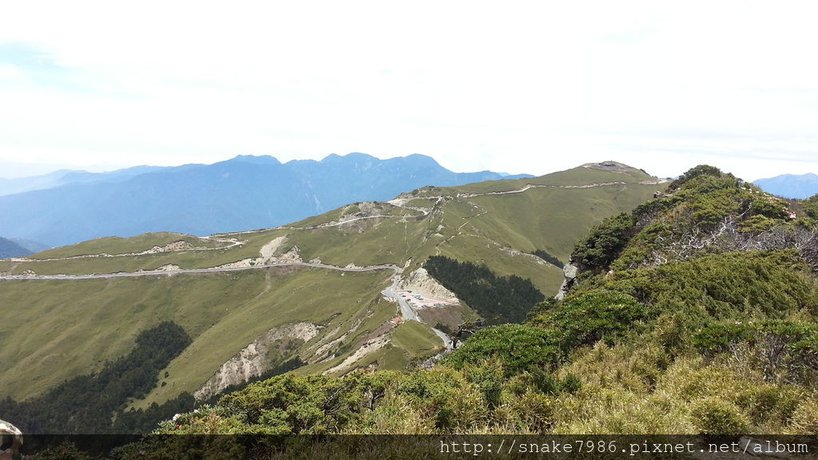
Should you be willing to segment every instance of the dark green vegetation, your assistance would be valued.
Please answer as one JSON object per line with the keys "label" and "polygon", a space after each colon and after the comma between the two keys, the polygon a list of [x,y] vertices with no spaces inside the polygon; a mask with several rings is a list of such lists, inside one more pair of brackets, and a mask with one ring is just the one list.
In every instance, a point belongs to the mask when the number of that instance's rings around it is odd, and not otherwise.
{"label": "dark green vegetation", "polygon": [[787,203],[712,167],[696,167],[674,182],[667,193],[629,213],[609,218],[577,244],[571,260],[581,268],[578,280],[563,300],[542,302],[525,323],[482,328],[434,369],[412,373],[356,372],[340,378],[280,376],[248,387],[159,430],[166,433],[270,432],[275,433],[776,433],[818,433],[818,286],[816,254],[818,224],[812,203]]}
{"label": "dark green vegetation", "polygon": [[635,233],[635,219],[628,213],[624,213],[606,220],[603,224],[594,227],[589,235],[578,244],[572,256],[572,261],[583,271],[593,270],[598,271],[606,267],[617,258],[629,240]]}
{"label": "dark green vegetation", "polygon": [[474,364],[486,360],[498,358],[502,359],[504,370],[510,374],[514,374],[537,368],[537,363],[556,360],[558,353],[558,348],[551,344],[549,334],[540,328],[522,324],[506,324],[491,328],[479,330],[465,341],[463,345],[459,347],[457,352],[447,357],[447,363],[456,368],[462,368],[466,363]]}
{"label": "dark green vegetation", "polygon": [[142,432],[154,424],[157,418],[167,418],[180,411],[193,409],[193,397],[185,393],[169,404],[151,407],[149,415],[139,411],[124,411],[129,400],[142,398],[157,384],[159,371],[191,343],[190,338],[181,327],[171,322],[164,322],[139,334],[133,349],[125,356],[114,361],[106,363],[98,373],[76,377],[66,381],[41,396],[21,402],[17,402],[8,397],[0,402],[0,410],[4,417],[15,420],[18,427],[26,433],[52,433],[71,434],[75,433]]}
{"label": "dark green vegetation", "polygon": [[521,322],[534,305],[544,300],[543,294],[529,281],[518,276],[498,277],[486,265],[477,265],[467,262],[461,262],[441,256],[432,256],[426,262],[423,267],[445,287],[454,293],[482,316],[490,324],[513,322]]}

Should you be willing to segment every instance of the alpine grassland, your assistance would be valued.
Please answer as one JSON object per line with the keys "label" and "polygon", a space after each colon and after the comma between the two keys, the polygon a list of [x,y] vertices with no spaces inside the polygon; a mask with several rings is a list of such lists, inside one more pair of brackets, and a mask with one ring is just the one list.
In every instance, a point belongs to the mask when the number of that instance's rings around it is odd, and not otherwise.
{"label": "alpine grassland", "polygon": [[[139,411],[119,427],[138,431],[156,417],[193,404],[214,411],[212,431],[219,432],[223,414],[236,431],[252,428],[275,432],[416,432],[497,430],[494,413],[503,414],[502,426],[546,427],[545,408],[554,408],[550,401],[576,389],[576,377],[556,379],[555,366],[573,352],[566,341],[545,330],[525,337],[547,336],[548,363],[529,362],[531,357],[506,362],[502,351],[493,352],[492,328],[481,330],[473,343],[443,358],[444,343],[431,327],[456,333],[459,325],[520,322],[542,310],[537,302],[555,296],[563,280],[562,268],[534,253],[547,254],[567,262],[578,240],[604,219],[636,208],[669,185],[631,167],[609,163],[585,166],[537,178],[499,181],[456,187],[426,187],[402,194],[387,202],[361,202],[281,227],[204,236],[156,233],[129,238],[105,238],[51,250],[26,258],[0,260],[0,304],[5,320],[0,323],[0,360],[6,368],[0,377],[0,399],[8,397],[18,404],[32,403],[73,378],[91,378],[136,349],[138,335],[167,321],[177,325],[191,341],[154,372],[154,386],[127,393],[116,411]],[[229,390],[232,398],[254,404],[245,392],[262,385],[279,386],[276,379],[302,386],[309,396],[314,384],[338,385],[352,396],[373,387],[372,413],[364,413],[352,402],[338,409],[344,418],[312,426],[314,419],[305,419],[299,428],[289,425],[297,414],[246,419],[223,409],[217,393]],[[384,288],[401,286],[436,256],[481,269],[479,277],[462,283],[492,281],[486,291],[493,305],[457,292],[453,303],[416,308],[419,321],[403,319],[397,304],[384,297]],[[531,405],[541,411],[522,420],[506,408]],[[406,409],[407,418],[398,425],[390,425],[389,412]],[[196,431],[198,415],[185,415],[183,430]],[[513,308],[504,308],[506,293],[520,298]],[[266,375],[280,374],[272,379],[244,386]],[[588,332],[589,341],[606,330]],[[433,361],[439,363],[431,370],[421,370]],[[268,422],[278,428],[260,428]],[[311,395],[318,405],[322,396]],[[540,328],[532,323],[518,327]]]}
{"label": "alpine grassland", "polygon": [[[814,200],[799,202],[782,200],[715,168],[702,165],[687,172],[654,199],[624,213],[610,216],[580,237],[569,254],[579,272],[560,301],[547,300],[534,307],[522,324],[504,324],[480,328],[431,369],[410,371],[357,370],[340,377],[287,374],[254,384],[159,428],[159,433],[439,433],[702,434],[818,434],[818,251],[818,221],[812,210]],[[531,244],[561,256],[557,248]]]}

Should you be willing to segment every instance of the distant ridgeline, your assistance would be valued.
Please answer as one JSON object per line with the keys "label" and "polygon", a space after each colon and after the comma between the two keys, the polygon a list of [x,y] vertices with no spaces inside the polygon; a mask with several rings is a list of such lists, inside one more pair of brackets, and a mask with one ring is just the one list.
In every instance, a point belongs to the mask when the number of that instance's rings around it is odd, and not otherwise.
{"label": "distant ridgeline", "polygon": [[19,257],[23,257],[32,254],[32,251],[25,248],[18,243],[14,241],[4,238],[0,237],[0,259],[4,258]]}
{"label": "distant ridgeline", "polygon": [[795,175],[788,174],[765,179],[756,180],[754,183],[765,191],[772,194],[787,198],[801,199],[805,199],[814,195],[818,194],[818,175],[810,173],[811,174]]}
{"label": "distant ridgeline", "polygon": [[[818,198],[787,202],[709,166],[699,166],[682,175],[660,196],[632,211],[605,220],[577,244],[570,259],[580,272],[563,301],[543,300],[524,324],[505,324],[481,329],[433,369],[410,372],[354,372],[343,377],[284,375],[260,382],[221,398],[214,407],[183,415],[175,424],[162,424],[162,433],[510,433],[580,433],[693,434],[764,433],[816,434],[818,422]],[[485,301],[487,317],[498,318],[495,303],[529,302],[536,296],[516,280],[494,276],[477,265],[460,263],[441,257],[431,257],[425,267],[459,294],[474,289],[476,306]],[[504,313],[520,318],[516,308]]]}
{"label": "distant ridgeline", "polygon": [[443,167],[429,156],[413,155],[382,160],[368,155],[356,153],[344,156],[330,155],[320,161],[301,160],[282,163],[270,156],[242,156],[210,165],[187,165],[169,168],[141,167],[99,174],[65,171],[29,179],[0,180],[0,235],[32,239],[54,247],[107,236],[132,236],[147,232],[168,231],[199,235],[272,227],[316,215],[353,202],[391,199],[400,193],[426,186],[450,186],[492,180],[521,178],[529,175],[511,176],[493,172],[455,173]]}

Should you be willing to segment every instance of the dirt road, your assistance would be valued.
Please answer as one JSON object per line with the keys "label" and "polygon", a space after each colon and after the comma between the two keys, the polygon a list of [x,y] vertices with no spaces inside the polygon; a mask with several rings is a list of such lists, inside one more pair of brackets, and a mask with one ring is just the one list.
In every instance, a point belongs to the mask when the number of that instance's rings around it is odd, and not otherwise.
{"label": "dirt road", "polygon": [[347,272],[366,272],[382,270],[392,270],[398,273],[402,272],[401,268],[391,264],[360,267],[341,267],[319,263],[301,262],[289,262],[285,263],[266,264],[244,267],[234,267],[187,269],[159,270],[146,270],[134,272],[121,272],[105,274],[86,274],[72,275],[66,274],[44,275],[30,274],[16,275],[0,274],[0,280],[72,280],[105,279],[140,277],[151,276],[171,276],[179,274],[202,274],[232,272],[287,266],[300,266]]}

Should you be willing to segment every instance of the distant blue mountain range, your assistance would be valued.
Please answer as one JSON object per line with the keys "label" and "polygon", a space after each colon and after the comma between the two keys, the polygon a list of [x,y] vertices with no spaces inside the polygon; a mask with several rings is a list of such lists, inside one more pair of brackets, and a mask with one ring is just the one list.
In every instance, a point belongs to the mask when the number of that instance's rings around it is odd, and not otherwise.
{"label": "distant blue mountain range", "polygon": [[330,155],[320,161],[296,160],[283,163],[270,156],[238,156],[230,160],[209,165],[194,164],[175,167],[139,167],[107,173],[94,173],[63,171],[33,178],[0,182],[0,195],[4,191],[14,193],[0,196],[0,235],[9,238],[22,238],[56,246],[107,236],[130,236],[151,231],[171,231],[203,235],[220,232],[271,227],[298,220],[358,201],[388,200],[403,192],[429,185],[446,186],[508,178],[531,177],[525,175],[513,176],[487,171],[471,173],[454,173],[441,166],[432,158],[417,154],[383,160],[364,154],[355,153],[343,156]]}
{"label": "distant blue mountain range", "polygon": [[61,170],[39,176],[8,179],[0,178],[0,196],[26,192],[30,191],[48,189],[74,183],[93,183],[122,181],[138,175],[167,168],[150,166],[139,166],[105,173],[94,173],[83,171]]}
{"label": "distant blue mountain range", "polygon": [[5,238],[0,237],[0,258],[20,257],[29,255],[33,252],[25,248],[16,242]]}
{"label": "distant blue mountain range", "polygon": [[781,197],[803,199],[808,198],[818,193],[818,175],[810,173],[802,175],[795,175],[787,174],[765,179],[759,179],[753,183],[765,191]]}

